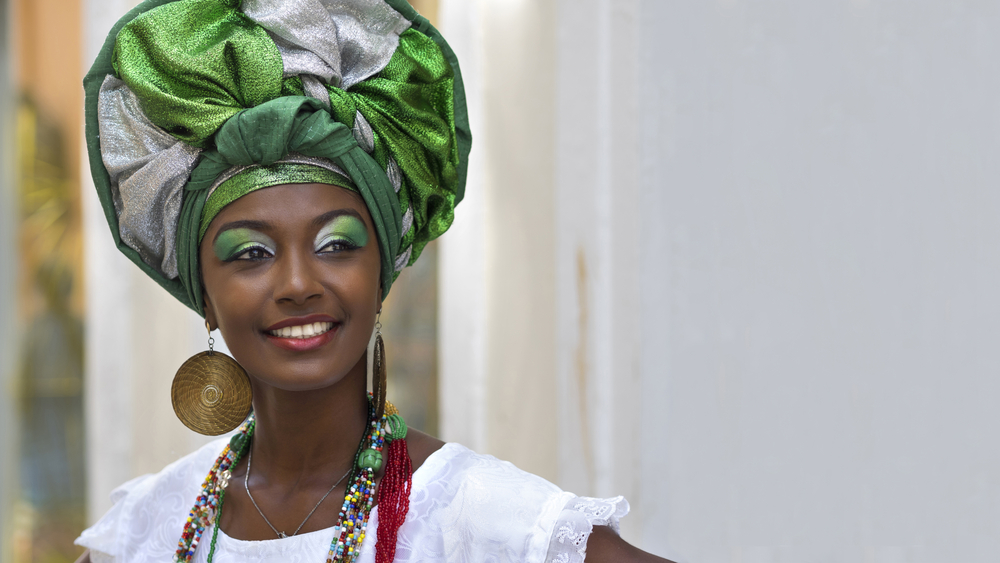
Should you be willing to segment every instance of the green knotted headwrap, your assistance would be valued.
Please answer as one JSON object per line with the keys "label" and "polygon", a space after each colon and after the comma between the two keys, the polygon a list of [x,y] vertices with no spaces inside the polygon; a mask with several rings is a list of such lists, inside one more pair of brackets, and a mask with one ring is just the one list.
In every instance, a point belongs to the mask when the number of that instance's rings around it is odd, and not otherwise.
{"label": "green knotted headwrap", "polygon": [[358,191],[368,207],[379,239],[384,297],[401,269],[416,260],[425,244],[450,227],[455,205],[463,198],[470,139],[460,70],[453,53],[438,32],[403,0],[148,0],[118,21],[86,79],[87,135],[91,169],[105,213],[119,249],[182,302],[203,315],[198,261],[200,240],[214,217],[229,203],[257,189],[288,183],[327,183]]}

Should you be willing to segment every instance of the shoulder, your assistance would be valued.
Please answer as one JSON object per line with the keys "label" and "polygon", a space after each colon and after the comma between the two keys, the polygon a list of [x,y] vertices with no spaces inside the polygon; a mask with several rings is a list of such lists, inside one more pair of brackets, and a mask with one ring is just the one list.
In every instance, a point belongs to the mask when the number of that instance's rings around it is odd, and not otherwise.
{"label": "shoulder", "polygon": [[[193,452],[169,464],[158,473],[145,475],[124,484],[112,492],[112,500],[117,503],[122,499],[133,501],[141,499],[152,500],[200,490],[202,482],[221,452],[231,439],[227,436],[212,441]],[[189,505],[194,501],[193,497],[187,500]]]}
{"label": "shoulder", "polygon": [[[581,497],[565,491],[543,478],[521,470],[512,464],[489,455],[478,454],[459,444],[448,443],[429,456],[419,470],[414,473],[410,512],[404,525],[407,537],[421,536],[403,552],[421,556],[403,561],[472,561],[483,560],[542,563],[548,561],[585,562],[589,540],[594,536],[597,560],[601,560],[602,546],[624,544],[617,536],[619,520],[629,512],[629,504],[621,497],[605,499]],[[437,553],[438,546],[452,546],[444,553]],[[422,541],[433,536],[441,540]]]}
{"label": "shoulder", "polygon": [[603,498],[581,497],[563,490],[548,481],[489,455],[478,454],[459,444],[449,443],[428,457],[420,471],[414,473],[412,502],[417,512],[424,512],[415,519],[425,522],[420,531],[425,534],[433,528],[441,533],[444,545],[453,545],[461,554],[449,553],[440,560],[474,561],[483,560],[531,562],[556,561],[583,563],[587,556],[588,544],[593,538],[595,551],[593,561],[614,560],[603,556],[612,548],[629,547],[618,536],[619,520],[629,512],[629,504],[623,497]]}
{"label": "shoulder", "polygon": [[188,513],[200,490],[204,478],[228,441],[227,437],[213,441],[194,452],[170,464],[158,473],[141,476],[118,487],[112,494],[114,505],[100,520],[81,534],[76,543],[93,551],[112,556],[118,560],[138,561],[149,560],[170,560],[175,549]]}
{"label": "shoulder", "polygon": [[544,479],[519,469],[512,464],[488,455],[478,454],[456,443],[447,443],[428,457],[413,475],[410,509],[399,536],[400,561],[456,561],[543,562],[554,527],[560,512],[573,496]]}
{"label": "shoulder", "polygon": [[477,492],[473,497],[487,503],[494,495],[482,495],[488,491],[495,491],[502,497],[502,491],[520,490],[525,503],[545,502],[554,496],[571,497],[556,486],[543,478],[520,469],[509,462],[500,460],[491,455],[479,454],[458,443],[446,443],[420,432],[411,430],[411,436],[406,439],[414,469],[414,487],[430,487],[448,499],[463,493]]}
{"label": "shoulder", "polygon": [[443,447],[446,443],[439,439],[423,432],[409,427],[406,439],[408,450],[414,471],[420,468],[427,459],[429,457]]}
{"label": "shoulder", "polygon": [[494,500],[508,506],[516,500],[507,498],[507,492],[516,490],[524,503],[546,502],[554,497],[563,497],[567,499],[572,496],[543,478],[520,469],[509,462],[500,460],[490,455],[477,453],[457,443],[447,443],[425,461],[420,472],[414,474],[414,485],[432,488],[439,494],[451,497],[456,495],[471,496],[467,501],[475,501],[484,504]]}

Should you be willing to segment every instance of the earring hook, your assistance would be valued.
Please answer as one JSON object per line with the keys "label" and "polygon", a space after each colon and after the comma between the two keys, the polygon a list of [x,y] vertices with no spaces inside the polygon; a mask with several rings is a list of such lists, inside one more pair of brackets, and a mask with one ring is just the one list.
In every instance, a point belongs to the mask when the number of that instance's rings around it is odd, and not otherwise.
{"label": "earring hook", "polygon": [[209,335],[208,340],[209,349],[208,351],[210,355],[214,355],[214,339],[211,334],[212,331],[208,320],[206,320],[205,325]]}

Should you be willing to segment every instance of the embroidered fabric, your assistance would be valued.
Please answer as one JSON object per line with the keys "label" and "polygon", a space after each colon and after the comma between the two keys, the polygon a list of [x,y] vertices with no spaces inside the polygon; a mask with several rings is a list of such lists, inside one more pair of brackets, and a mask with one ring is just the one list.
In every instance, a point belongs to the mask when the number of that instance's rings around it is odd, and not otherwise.
{"label": "embroidered fabric", "polygon": [[[397,540],[396,563],[439,562],[495,562],[558,563],[583,562],[587,540],[595,525],[608,525],[617,530],[618,519],[629,511],[623,498],[594,499],[575,496],[542,479],[492,457],[474,453],[461,445],[450,443],[432,455],[414,472],[410,508]],[[227,440],[222,438],[169,466],[157,474],[140,477],[119,487],[112,495],[115,505],[100,521],[82,533],[76,544],[89,548],[93,563],[152,562],[171,561],[192,499],[196,496],[202,479]],[[246,561],[312,563],[324,560],[334,533],[333,527],[284,539],[245,541],[231,538],[220,529],[214,562],[233,563]],[[371,515],[368,532],[360,549],[358,563],[374,563],[378,509],[376,505]],[[200,543],[192,561],[206,563],[210,541]]]}
{"label": "embroidered fabric", "polygon": [[619,532],[619,520],[630,511],[629,503],[621,496],[608,499],[581,497],[575,497],[569,500],[557,519],[545,561],[555,563],[581,563],[585,561],[587,540],[593,531],[593,526],[608,526],[617,533]]}

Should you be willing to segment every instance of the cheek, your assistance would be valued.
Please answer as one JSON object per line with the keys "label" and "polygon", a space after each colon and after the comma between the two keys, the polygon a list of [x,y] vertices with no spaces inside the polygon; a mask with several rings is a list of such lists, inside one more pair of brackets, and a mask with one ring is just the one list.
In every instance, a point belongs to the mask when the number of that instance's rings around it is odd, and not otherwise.
{"label": "cheek", "polygon": [[367,278],[366,283],[371,292],[371,299],[375,301],[375,306],[377,310],[381,307],[381,301],[378,296],[381,295],[382,285],[381,283],[382,277],[380,254],[375,252],[367,269]]}
{"label": "cheek", "polygon": [[202,263],[201,274],[202,289],[206,297],[206,306],[228,344],[233,341],[234,330],[238,330],[242,326],[251,326],[247,321],[251,312],[257,308],[252,305],[258,300],[260,280],[245,279],[245,276],[234,275],[223,270],[214,255],[203,250],[201,254]]}
{"label": "cheek", "polygon": [[224,338],[230,346],[235,343],[233,331],[243,326],[248,326],[245,317],[250,309],[248,295],[244,288],[232,283],[232,278],[220,277],[213,279],[206,279],[205,291],[210,301],[216,322]]}
{"label": "cheek", "polygon": [[339,301],[354,314],[370,314],[373,306],[377,309],[377,294],[379,287],[380,272],[379,268],[373,268],[371,263],[366,263],[350,268],[332,270],[328,278],[328,288]]}
{"label": "cheek", "polygon": [[230,285],[229,287],[221,287],[215,302],[219,326],[224,335],[245,328],[250,328],[252,324],[250,320],[256,304],[252,293],[247,291],[245,286]]}

